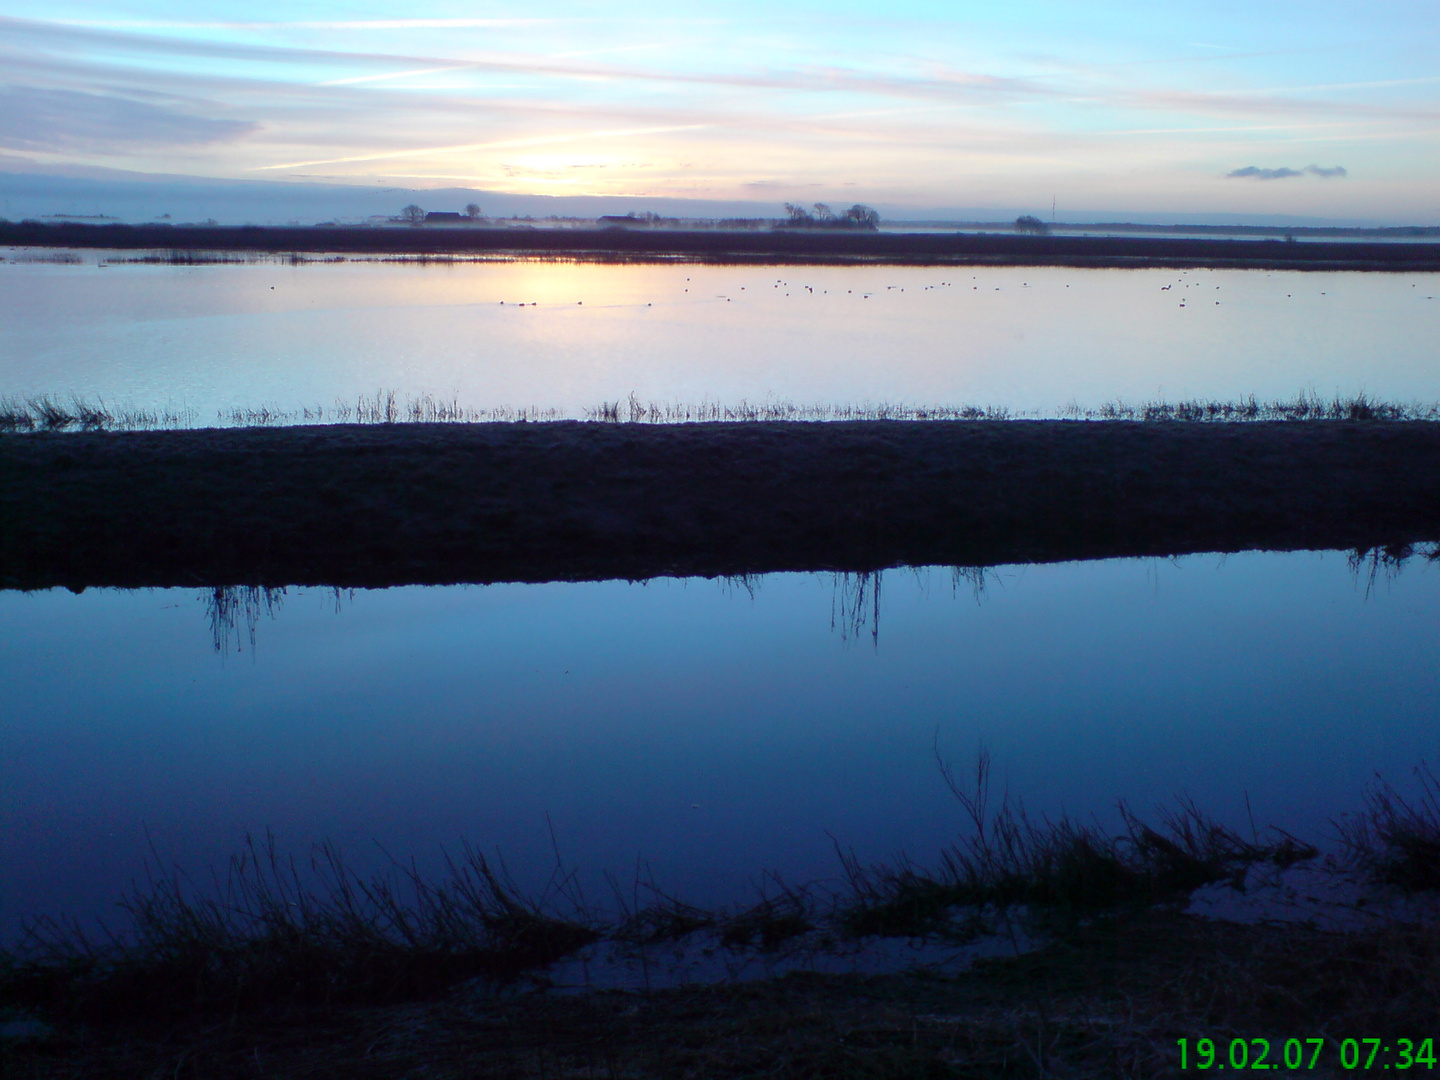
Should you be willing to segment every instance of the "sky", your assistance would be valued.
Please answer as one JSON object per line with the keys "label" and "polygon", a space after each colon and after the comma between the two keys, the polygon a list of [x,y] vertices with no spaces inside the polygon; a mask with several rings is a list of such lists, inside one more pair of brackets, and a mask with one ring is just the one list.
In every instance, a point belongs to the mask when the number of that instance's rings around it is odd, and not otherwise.
{"label": "sky", "polygon": [[8,0],[0,25],[0,173],[186,177],[553,195],[730,201],[868,203],[902,215],[963,206],[1056,213],[1276,215],[1387,223],[1440,223],[1440,14],[1433,1],[1213,0],[1207,4],[838,0],[832,4],[540,2],[522,6],[446,0],[276,3],[271,0]]}

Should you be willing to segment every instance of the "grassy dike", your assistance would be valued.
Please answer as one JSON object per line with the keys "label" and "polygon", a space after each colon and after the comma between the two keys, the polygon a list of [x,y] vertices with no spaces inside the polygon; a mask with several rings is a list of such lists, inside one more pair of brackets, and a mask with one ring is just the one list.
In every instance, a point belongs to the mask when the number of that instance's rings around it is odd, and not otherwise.
{"label": "grassy dike", "polygon": [[202,430],[13,433],[0,438],[0,588],[265,584],[338,586],[725,575],[788,570],[873,570],[896,565],[967,565],[1253,549],[1366,549],[1440,539],[1440,423],[1386,420],[1226,423],[1038,420],[881,422],[644,424],[590,422],[354,425]]}

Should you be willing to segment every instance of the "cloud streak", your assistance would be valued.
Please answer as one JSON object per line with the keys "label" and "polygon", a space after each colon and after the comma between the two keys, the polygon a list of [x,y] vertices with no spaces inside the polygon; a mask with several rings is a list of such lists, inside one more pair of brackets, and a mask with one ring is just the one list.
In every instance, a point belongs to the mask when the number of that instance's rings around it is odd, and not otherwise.
{"label": "cloud streak", "polygon": [[78,147],[124,149],[139,147],[193,147],[233,141],[258,130],[254,122],[210,118],[130,98],[64,90],[9,86],[0,88],[0,145],[21,151],[61,152]]}
{"label": "cloud streak", "polygon": [[1348,177],[1348,170],[1342,166],[1324,167],[1312,164],[1300,169],[1286,167],[1272,168],[1263,168],[1253,165],[1235,169],[1226,174],[1226,178],[1237,179],[1275,180],[1295,178],[1311,175],[1326,179]]}
{"label": "cloud streak", "polygon": [[703,129],[706,125],[693,124],[631,129],[576,132],[474,143],[400,150],[373,154],[258,166],[255,171],[285,170],[306,167],[399,159],[432,155],[443,155],[499,149],[527,148],[584,141],[669,133]]}
{"label": "cloud streak", "polygon": [[[1393,104],[1341,103],[1293,97],[1297,90],[1321,90],[1324,86],[1294,88],[1280,92],[1231,90],[1200,92],[1174,87],[1147,88],[1001,74],[934,63],[923,71],[904,65],[887,70],[867,64],[798,62],[700,68],[672,63],[653,67],[575,62],[572,58],[615,52],[639,51],[649,45],[563,52],[530,53],[520,50],[451,56],[405,50],[375,52],[160,37],[87,25],[0,18],[0,25],[19,38],[28,37],[43,48],[84,54],[86,44],[141,57],[147,54],[199,60],[208,57],[285,68],[370,68],[369,73],[298,79],[299,86],[372,85],[423,74],[465,70],[552,80],[551,92],[575,94],[577,85],[602,83],[643,93],[656,86],[690,87],[697,93],[728,90],[886,97],[987,107],[1049,101],[1064,105],[1117,111],[1160,110],[1204,116],[1339,117],[1435,120],[1440,117],[1437,109]],[[1431,82],[1427,80],[1388,80],[1373,85]],[[400,20],[428,26],[445,20]]]}

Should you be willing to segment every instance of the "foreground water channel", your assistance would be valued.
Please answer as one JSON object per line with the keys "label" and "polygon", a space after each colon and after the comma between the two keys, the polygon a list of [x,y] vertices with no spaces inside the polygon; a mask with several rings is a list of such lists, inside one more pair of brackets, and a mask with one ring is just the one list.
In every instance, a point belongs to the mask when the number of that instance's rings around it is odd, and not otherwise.
{"label": "foreground water channel", "polygon": [[558,851],[601,894],[607,872],[628,883],[645,870],[667,889],[700,904],[745,900],[767,869],[799,882],[837,875],[836,843],[871,861],[906,853],[926,864],[965,826],[940,774],[936,752],[963,770],[987,746],[1001,782],[1035,814],[1068,813],[1113,824],[1119,798],[1143,812],[1186,795],[1233,827],[1276,825],[1323,844],[1376,770],[1403,784],[1416,762],[1440,760],[1436,722],[1440,688],[1440,566],[1419,555],[1400,567],[1357,562],[1342,552],[1304,552],[888,572],[877,579],[789,573],[745,581],[698,579],[375,590],[103,590],[0,594],[0,745],[0,933],[9,939],[27,914],[102,916],[152,859],[204,880],[251,833],[273,830],[284,850],[304,853],[315,839],[335,840],[358,871],[383,868],[391,856],[433,869],[464,841],[500,854],[521,883],[543,883]]}

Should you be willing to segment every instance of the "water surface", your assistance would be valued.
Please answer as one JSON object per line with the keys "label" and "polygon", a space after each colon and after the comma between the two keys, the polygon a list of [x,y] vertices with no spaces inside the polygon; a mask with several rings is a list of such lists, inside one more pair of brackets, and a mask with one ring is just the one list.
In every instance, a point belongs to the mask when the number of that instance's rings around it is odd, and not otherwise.
{"label": "water surface", "polygon": [[792,267],[569,263],[534,260],[419,264],[379,260],[289,265],[280,260],[192,267],[98,263],[135,254],[82,252],[76,265],[22,261],[38,255],[11,250],[0,269],[0,393],[75,393],[117,405],[191,407],[202,424],[233,408],[325,406],[385,389],[450,398],[475,409],[540,406],[570,416],[631,393],[662,402],[789,400],[805,403],[977,404],[1050,414],[1068,405],[1162,398],[1368,394],[1399,401],[1440,399],[1433,344],[1440,327],[1440,275],[1028,268]]}
{"label": "water surface", "polygon": [[875,861],[903,850],[923,862],[956,836],[964,821],[940,779],[935,749],[963,768],[983,744],[995,755],[998,777],[1035,812],[1113,818],[1117,798],[1144,810],[1184,793],[1234,827],[1273,824],[1324,841],[1331,816],[1354,807],[1373,769],[1402,782],[1419,759],[1438,760],[1440,568],[1417,559],[1395,577],[1357,572],[1341,553],[1254,554],[1009,567],[957,576],[944,569],[887,572],[876,605],[873,580],[789,573],[741,583],[700,579],[357,591],[295,590],[255,602],[253,643],[242,605],[217,612],[214,593],[196,590],[0,593],[0,745],[0,933],[11,934],[23,912],[97,914],[142,870],[148,849],[202,877],[234,850],[245,832],[273,829],[290,851],[333,838],[362,870],[384,865],[385,851],[430,867],[463,839],[502,853],[521,881],[541,881],[550,869],[551,836],[596,887],[606,870],[630,881],[643,861],[662,884],[702,904],[743,898],[765,868],[801,881],[834,875],[836,841]]}

